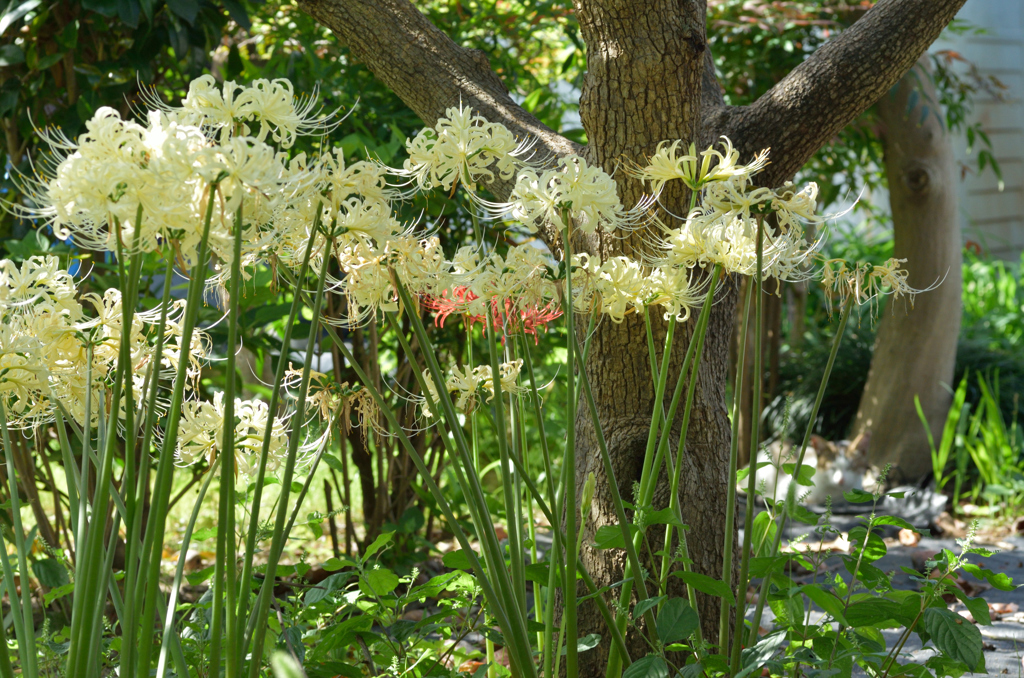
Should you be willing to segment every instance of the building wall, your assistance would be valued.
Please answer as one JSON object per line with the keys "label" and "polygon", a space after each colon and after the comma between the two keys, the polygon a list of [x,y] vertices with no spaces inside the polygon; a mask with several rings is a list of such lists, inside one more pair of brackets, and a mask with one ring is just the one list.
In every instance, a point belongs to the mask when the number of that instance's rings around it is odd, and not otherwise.
{"label": "building wall", "polygon": [[968,155],[964,135],[956,141],[957,159],[969,169],[960,187],[960,209],[965,240],[978,244],[985,252],[1004,259],[1018,260],[1024,250],[1024,0],[969,0],[957,17],[985,30],[985,34],[945,36],[932,49],[952,49],[978,66],[984,75],[995,75],[1007,88],[999,99],[984,93],[976,101],[973,117],[981,122],[993,145],[993,152],[1002,170],[1004,185],[1001,191],[993,171],[987,169],[981,175],[977,173],[977,143],[974,154]]}

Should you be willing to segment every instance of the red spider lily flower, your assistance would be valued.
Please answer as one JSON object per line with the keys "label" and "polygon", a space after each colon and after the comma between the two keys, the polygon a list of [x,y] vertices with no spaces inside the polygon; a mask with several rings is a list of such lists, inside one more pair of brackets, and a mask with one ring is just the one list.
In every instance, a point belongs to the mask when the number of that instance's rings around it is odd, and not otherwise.
{"label": "red spider lily flower", "polygon": [[[494,331],[501,333],[502,344],[506,335],[520,330],[526,334],[533,335],[535,339],[535,344],[539,343],[538,329],[546,329],[546,325],[562,315],[562,311],[554,300],[543,307],[535,306],[521,307],[512,299],[499,300],[495,298],[491,300],[491,305]],[[477,323],[484,325],[486,318],[482,315],[472,315],[466,312],[470,302],[479,297],[463,285],[443,292],[441,296],[424,295],[421,299],[423,305],[435,312],[434,325],[442,328],[447,318],[453,315],[462,315],[470,328]]]}

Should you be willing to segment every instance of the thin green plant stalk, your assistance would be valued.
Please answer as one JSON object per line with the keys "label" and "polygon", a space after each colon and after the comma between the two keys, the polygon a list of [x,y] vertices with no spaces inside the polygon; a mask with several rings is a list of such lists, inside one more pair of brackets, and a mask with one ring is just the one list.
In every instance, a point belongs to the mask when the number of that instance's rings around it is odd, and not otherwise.
{"label": "thin green plant stalk", "polygon": [[[844,333],[854,299],[852,295],[845,300],[841,313],[839,325],[833,341],[829,356],[804,435],[794,468],[795,474],[799,475],[814,426]],[[791,510],[791,505],[795,503],[796,481],[789,486],[771,551],[772,556],[778,555],[784,529]],[[752,626],[748,644],[753,644],[760,623],[771,577],[764,577],[752,621]],[[755,472],[756,465],[752,464],[751,475]]]}
{"label": "thin green plant stalk", "polygon": [[[576,517],[577,505],[575,474],[576,463],[575,444],[576,395],[575,382],[575,337],[572,280],[572,264],[571,221],[568,216],[568,211],[563,209],[562,221],[566,224],[563,234],[566,280],[564,302],[567,333],[567,352],[566,445],[563,463],[567,469],[565,487],[566,536],[568,549],[564,579],[565,603],[563,613],[566,625],[567,642],[566,665],[567,677],[574,678],[578,675],[577,624],[577,594],[575,568],[569,565],[576,563],[579,550],[577,535],[578,530]],[[586,366],[581,364],[579,369],[584,370]]]}
{"label": "thin green plant stalk", "polygon": [[[670,488],[670,508],[682,524],[683,520],[679,498],[679,491],[688,430],[706,335],[710,317],[710,309],[720,276],[723,270],[721,264],[717,264],[713,271],[709,289],[695,333],[691,340],[697,342],[690,367],[690,374],[679,439],[674,473],[672,474]],[[661,581],[663,590],[666,590],[671,547],[672,525],[667,523],[665,531],[664,549],[666,554],[662,560]],[[685,572],[691,572],[687,541],[684,533],[680,531],[679,540],[683,558],[683,567]],[[694,611],[698,610],[696,592],[692,586],[687,585],[688,598]],[[699,624],[695,632],[699,641],[703,640],[702,628]],[[663,433],[668,434],[667,425]]]}
{"label": "thin green plant stalk", "polygon": [[[733,548],[735,536],[735,514],[739,435],[739,408],[744,384],[743,380],[748,328],[749,314],[753,285],[748,285],[745,295],[742,326],[740,337],[735,384],[733,391],[733,409],[731,427],[731,440],[728,479],[725,530],[723,548],[722,581],[728,583],[732,582],[733,558]],[[720,608],[719,633],[718,644],[720,653],[725,656],[729,656],[730,611],[731,607],[727,599],[722,597]]]}
{"label": "thin green plant stalk", "polygon": [[756,485],[757,452],[759,447],[762,389],[763,385],[762,362],[763,300],[763,219],[758,215],[757,220],[756,260],[756,274],[753,281],[755,298],[754,377],[751,416],[750,470],[748,477],[744,531],[739,578],[737,584],[736,615],[731,652],[730,669],[733,674],[739,671],[746,607],[746,589],[749,572],[749,564],[753,530],[752,526]]}
{"label": "thin green plant stalk", "polygon": [[[505,620],[509,625],[503,629],[508,646],[510,661],[513,665],[513,671],[534,672],[531,646],[526,628],[524,611],[519,609],[519,602],[504,564],[503,552],[498,542],[479,480],[471,475],[469,487],[472,491],[466,495],[471,514],[481,537],[481,542],[494,577],[494,583],[506,609],[509,613]],[[443,411],[464,468],[473,468],[462,427],[445,384],[444,376],[433,352],[424,349],[423,353],[436,388]],[[410,323],[418,340],[424,348],[431,346],[425,330],[417,313],[409,312]],[[395,273],[396,288],[404,308],[412,310],[417,308]],[[466,482],[462,476],[458,462],[451,465],[461,483]],[[416,379],[421,380],[424,375],[418,374]],[[420,386],[426,392],[425,383]],[[447,436],[442,436],[443,441],[447,440]]]}
{"label": "thin green plant stalk", "polygon": [[[126,606],[125,622],[122,628],[122,640],[125,645],[131,647],[130,660],[125,662],[126,675],[135,671],[135,654],[139,628],[135,621],[136,615],[141,611],[139,603],[142,596],[138,574],[142,566],[139,550],[145,547],[137,545],[141,540],[143,517],[141,510],[131,516],[128,537],[129,546],[126,550],[126,565],[125,592],[130,604]],[[160,358],[156,358],[153,368],[153,377],[149,385],[146,404],[146,418],[144,422],[141,449],[142,460],[135,489],[136,506],[141,505],[148,490],[151,466],[150,453],[156,421],[156,404],[159,387],[159,376]],[[161,301],[160,328],[166,327],[173,279],[173,257],[165,249],[164,256],[166,261]],[[162,356],[165,337],[165,331],[157,331],[154,356]]]}
{"label": "thin green plant stalk", "polygon": [[189,350],[206,281],[210,226],[216,198],[216,184],[211,183],[208,189],[210,193],[196,263],[191,270],[192,278],[189,283],[181,337],[181,353],[172,387],[172,394],[168,410],[163,442],[158,461],[150,512],[145,531],[145,539],[140,557],[144,565],[143,570],[141,600],[135,600],[143,609],[140,626],[141,634],[138,640],[140,667],[150,667],[158,598],[162,544],[166,526],[165,520],[174,472],[174,455],[184,395]]}
{"label": "thin green plant stalk", "polygon": [[[1,618],[0,620],[0,678],[14,678],[14,672],[8,648],[8,641],[6,629]],[[0,548],[6,547],[0,540]]]}
{"label": "thin green plant stalk", "polygon": [[[425,462],[414,447],[381,394],[374,388],[368,376],[331,325],[324,325],[327,335],[353,368],[361,383],[365,385],[379,410],[383,413],[389,425],[412,460],[452,530],[461,548],[465,551],[483,592],[485,600],[493,612],[502,628],[509,628],[507,619],[504,615],[500,598],[477,555],[472,549],[469,539],[460,526],[444,494],[434,481]],[[537,674],[531,656],[522,675],[532,678]],[[515,663],[518,671],[518,658],[513,653],[510,657]]]}
{"label": "thin green plant stalk", "polygon": [[[671,427],[665,426],[658,437],[654,421],[660,419],[667,380],[668,361],[670,356],[671,341],[676,323],[670,323],[666,335],[666,344],[658,386],[655,396],[655,405],[645,458],[645,465],[641,475],[639,498],[641,506],[648,505],[652,500],[657,477],[666,458]],[[697,342],[690,340],[673,392],[671,403],[664,418],[667,423],[674,420],[686,381],[685,377],[694,359]],[[628,559],[624,569],[622,592],[620,592],[620,607],[625,609],[628,605],[632,591],[633,568]],[[618,676],[621,672],[621,664],[616,653],[611,652],[606,671],[607,676]],[[710,302],[714,289],[710,287],[698,320],[698,327],[706,324],[710,308]],[[638,550],[643,543],[645,531],[638,531],[632,536],[634,548]],[[616,619],[619,629],[624,632],[628,620],[623,614]],[[656,635],[656,627],[651,625],[650,632]],[[671,459],[668,459],[671,471]]]}
{"label": "thin green plant stalk", "polygon": [[200,489],[194,504],[192,512],[184,530],[182,542],[167,605],[168,613],[164,615],[163,639],[158,657],[156,676],[165,676],[168,648],[174,633],[174,614],[177,604],[178,594],[184,574],[184,569],[187,558],[187,553],[198,517],[208,490],[224,456],[218,455],[211,466],[207,471],[207,476]]}
{"label": "thin green plant stalk", "polygon": [[[93,518],[85,537],[86,547],[82,580],[77,581],[79,601],[85,600],[90,621],[85,623],[78,637],[78,648],[69,648],[68,671],[73,678],[95,675],[99,669],[92,657],[98,650],[98,642],[102,626],[99,621],[108,587],[109,569],[105,564],[103,536],[111,493],[110,489],[117,438],[117,426],[122,395],[131,395],[131,386],[121,387],[131,381],[130,366],[130,343],[122,338],[119,356],[115,371],[110,400],[111,410],[106,422],[106,434],[102,441],[103,454],[99,461],[97,482],[92,507]],[[142,255],[133,256],[128,279],[124,280],[123,256],[118,223],[117,247],[122,263],[118,270],[122,278],[122,334],[131,333]],[[125,408],[126,430],[131,431],[133,427],[131,421],[133,410],[130,405]],[[86,655],[85,663],[81,663],[80,654],[84,650]],[[137,227],[135,240],[137,244],[140,231]],[[116,539],[117,530],[113,529],[112,539]],[[91,412],[87,411],[85,417],[89,418]],[[91,381],[87,387],[91,391]]]}
{"label": "thin green plant stalk", "polygon": [[[75,581],[85,581],[85,563],[82,552],[85,548],[85,535],[88,518],[88,493],[91,465],[92,425],[92,372],[94,347],[90,338],[86,345],[86,382],[89,386],[85,395],[85,414],[83,426],[81,479],[79,487],[83,489],[79,503],[79,512],[75,519],[77,524],[74,530],[76,554],[75,565]],[[71,639],[77,642],[68,650],[78,652],[79,639],[85,625],[80,619],[86,612],[86,605],[72,605]]]}
{"label": "thin green plant stalk", "polygon": [[313,305],[311,326],[304,357],[304,361],[296,404],[295,423],[291,432],[275,522],[265,578],[259,592],[257,604],[256,625],[253,635],[252,660],[249,667],[249,678],[258,677],[267,624],[260,621],[266,619],[272,598],[277,564],[283,551],[285,536],[284,531],[291,485],[295,467],[308,390],[313,353],[316,343],[321,309],[323,304],[324,288],[330,261],[330,255],[334,234],[334,225],[326,242],[316,295]]}
{"label": "thin green plant stalk", "polygon": [[[3,566],[4,580],[12,610],[22,675],[35,678],[39,675],[35,646],[35,633],[32,614],[31,595],[28,573],[27,554],[24,542],[25,537],[20,512],[20,502],[13,456],[13,451],[8,428],[5,407],[0,400],[0,426],[7,470],[17,561],[22,582],[20,601],[17,594],[14,575],[3,539],[0,534],[0,557]],[[3,652],[8,652],[5,645]]]}
{"label": "thin green plant stalk", "polygon": [[229,459],[220,465],[217,539],[213,590],[210,659],[210,674],[220,676],[221,624],[224,621],[226,678],[237,678],[239,666],[236,607],[237,579],[235,544],[235,440],[235,411],[236,347],[238,340],[238,316],[242,227],[242,204],[236,212],[230,282],[228,290],[226,376],[224,396],[224,420],[221,455]]}
{"label": "thin green plant stalk", "polygon": [[[318,203],[313,224],[297,277],[293,281],[293,298],[281,341],[281,352],[275,374],[274,382],[268,407],[270,416],[264,433],[255,481],[241,574],[239,578],[240,593],[238,599],[237,619],[245,619],[251,595],[253,563],[260,518],[264,480],[266,475],[274,416],[278,408],[284,375],[287,367],[292,333],[302,301],[301,284],[306,278],[317,234],[320,230],[322,203]],[[243,639],[252,634],[255,617],[243,628],[240,624],[236,632],[241,643],[237,645],[238,651],[244,653],[248,645]]]}
{"label": "thin green plant stalk", "polygon": [[507,439],[504,397],[501,381],[500,362],[495,334],[493,310],[489,304],[486,317],[488,347],[492,372],[493,408],[495,415],[495,426],[500,460],[502,465],[501,474],[506,523],[508,530],[512,587],[525,625],[527,608],[525,598],[526,588],[521,534],[522,516],[516,511],[519,507],[514,486]]}

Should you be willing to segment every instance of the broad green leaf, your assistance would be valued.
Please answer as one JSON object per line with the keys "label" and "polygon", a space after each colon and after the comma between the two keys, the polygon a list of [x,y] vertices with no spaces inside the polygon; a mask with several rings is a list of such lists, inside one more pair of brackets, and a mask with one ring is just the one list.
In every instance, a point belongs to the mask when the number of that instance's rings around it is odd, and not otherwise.
{"label": "broad green leaf", "polygon": [[1002,591],[1012,591],[1017,588],[1013,583],[1013,579],[1003,572],[995,572],[971,563],[965,563],[962,568],[979,579],[984,579],[995,588]]}
{"label": "broad green leaf", "polygon": [[851,503],[865,503],[874,501],[874,495],[863,490],[859,489],[851,489],[851,490],[844,492],[844,498]]}
{"label": "broad green leaf", "polygon": [[[600,526],[595,535],[592,547],[599,550],[604,550],[614,548],[625,548],[625,544],[622,529],[618,524]],[[630,533],[634,534],[637,529],[632,523],[630,526]]]}
{"label": "broad green leaf", "polygon": [[646,599],[638,602],[634,608],[632,613],[634,620],[641,618],[648,610],[652,609],[658,605],[663,601],[667,600],[667,596],[663,595]]}
{"label": "broad green leaf", "polygon": [[656,655],[648,655],[633,662],[622,674],[622,678],[668,678],[669,674],[668,666],[660,656]]}
{"label": "broad green leaf", "polygon": [[694,572],[688,572],[679,570],[672,574],[683,580],[686,584],[701,592],[722,598],[731,606],[735,605],[735,597],[729,585],[722,581],[700,573]]}
{"label": "broad green leaf", "polygon": [[819,584],[813,584],[802,587],[802,592],[820,608],[831,616],[835,620],[845,627],[849,625],[844,614],[844,601],[833,593],[825,590]]}
{"label": "broad green leaf", "polygon": [[851,603],[844,614],[848,622],[853,628],[872,626],[896,619],[901,615],[901,605],[897,602],[882,598],[872,598]]}
{"label": "broad green leaf", "polygon": [[978,624],[985,625],[991,625],[991,618],[988,603],[986,600],[979,598],[971,598],[958,586],[953,585],[949,589],[968,609],[974,619]]}
{"label": "broad green leaf", "polygon": [[343,587],[347,580],[351,578],[354,572],[350,571],[331,575],[314,587],[307,590],[304,596],[303,601],[306,606],[312,605],[326,598],[334,592]]}
{"label": "broad green leaf", "polygon": [[872,522],[873,526],[884,525],[890,525],[897,526],[903,529],[919,532],[919,530],[906,520],[893,516],[880,516],[875,518]]}
{"label": "broad green leaf", "polygon": [[[815,466],[804,464],[801,467],[796,477],[797,484],[809,487],[813,487],[814,483],[813,478],[817,470]],[[796,463],[787,463],[783,465],[783,469],[786,474],[793,476],[796,469]]]}
{"label": "broad green leaf", "polygon": [[442,558],[442,562],[446,567],[467,571],[472,571],[471,561],[468,555],[462,548],[445,554]]}
{"label": "broad green leaf", "polygon": [[366,550],[362,557],[362,561],[364,564],[375,554],[382,548],[391,542],[394,533],[394,531],[381,533]]}
{"label": "broad green leaf", "polygon": [[399,583],[399,577],[394,573],[387,569],[380,568],[368,571],[360,578],[359,585],[361,590],[367,595],[380,597],[388,594],[395,590]]}
{"label": "broad green leaf", "polygon": [[[577,652],[581,653],[594,648],[600,644],[601,636],[598,634],[590,634],[577,640]],[[568,647],[563,647],[561,651],[561,655],[566,656]]]}
{"label": "broad green leaf", "polygon": [[938,649],[948,657],[965,663],[970,671],[974,672],[982,661],[983,643],[981,633],[976,627],[961,616],[944,608],[930,607],[924,611],[923,624]]}
{"label": "broad green leaf", "polygon": [[67,585],[70,581],[67,571],[64,566],[57,560],[53,558],[46,558],[32,563],[31,567],[40,584],[48,589],[52,589]]}
{"label": "broad green leaf", "polygon": [[672,643],[689,637],[699,627],[699,619],[697,614],[690,606],[688,601],[682,598],[672,598],[665,603],[657,617],[656,626],[659,637],[663,643]]}

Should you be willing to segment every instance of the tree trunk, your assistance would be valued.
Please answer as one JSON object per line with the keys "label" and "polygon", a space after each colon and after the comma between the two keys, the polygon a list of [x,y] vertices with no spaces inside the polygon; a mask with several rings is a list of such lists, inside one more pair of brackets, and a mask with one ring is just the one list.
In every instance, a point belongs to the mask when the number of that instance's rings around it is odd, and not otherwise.
{"label": "tree trunk", "polygon": [[870,372],[854,423],[855,433],[871,431],[869,457],[874,465],[892,464],[894,482],[918,481],[931,470],[930,451],[926,432],[915,410],[914,395],[918,396],[934,437],[938,441],[952,399],[946,387],[953,377],[961,314],[962,248],[956,186],[956,168],[950,139],[924,57],[912,71],[904,76],[892,94],[884,96],[877,105],[881,122],[895,238],[895,257],[907,260],[908,282],[914,288],[927,288],[941,282],[937,288],[917,297],[912,306],[900,300],[892,301],[880,321]]}
{"label": "tree trunk", "polygon": [[[588,134],[587,159],[612,173],[623,160],[642,161],[664,139],[696,139],[699,135],[699,103],[705,51],[704,7],[700,3],[671,0],[608,8],[598,3],[577,3],[582,38],[588,43],[588,71],[581,98],[580,117]],[[724,405],[724,385],[733,308],[734,283],[728,279],[711,316],[687,440],[681,488],[683,519],[689,526],[690,552],[697,570],[717,575],[721,567],[729,442],[729,424]],[[620,325],[605,319],[596,331],[587,368],[620,494],[629,501],[633,483],[639,478],[654,404],[654,378],[651,374],[643,318],[632,314]],[[599,526],[617,523],[589,412],[582,400],[577,420],[576,484],[578,493],[590,471],[598,478],[594,499],[582,522],[585,537],[581,557],[599,587],[621,580],[625,558],[622,551],[610,558],[607,551],[593,551],[588,545]],[[578,614],[578,634],[601,633],[602,645],[579,656],[580,676],[603,676],[611,640],[594,603],[583,603]],[[624,240],[618,235],[592,238],[581,245],[602,258],[626,253],[636,257],[644,247],[640,233]],[[696,318],[676,329],[668,388],[672,389],[696,323]],[[689,198],[678,182],[663,196],[662,203],[674,214],[686,214]],[[717,632],[718,607],[703,597],[699,609],[705,632],[712,638]],[[636,204],[644,188],[618,172],[622,204]],[[652,501],[657,509],[669,506],[669,478],[664,468]],[[626,635],[628,648],[633,659],[646,655],[650,648],[637,632]],[[652,317],[656,346],[663,347],[666,324],[657,312]],[[663,531],[650,528],[651,544],[662,544]],[[676,453],[679,422],[677,417],[671,451]],[[672,594],[684,594],[680,584]]]}

